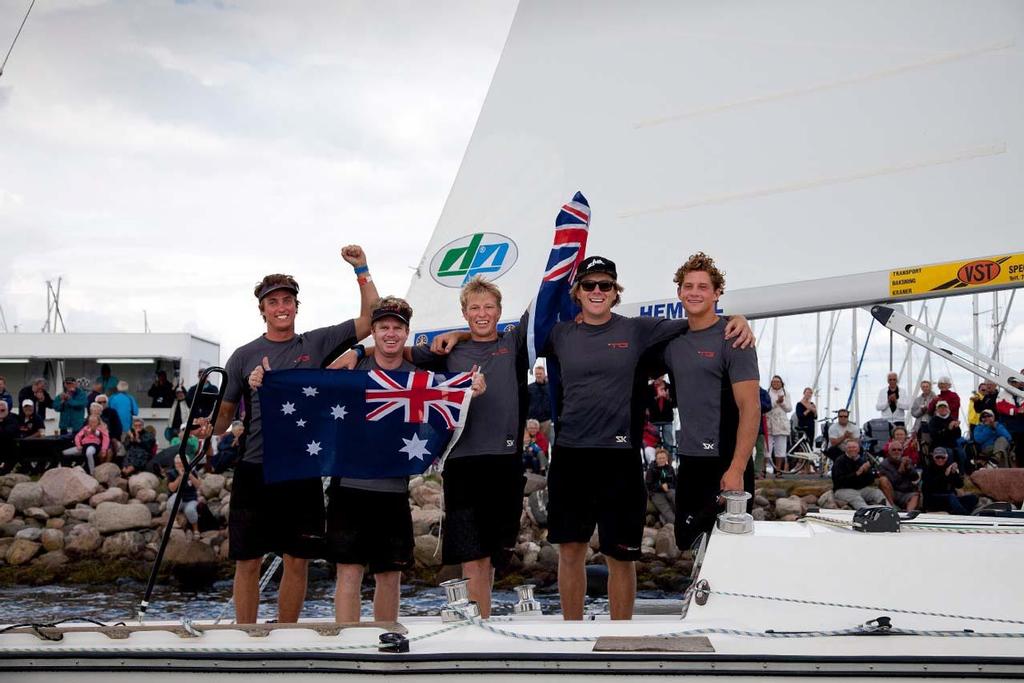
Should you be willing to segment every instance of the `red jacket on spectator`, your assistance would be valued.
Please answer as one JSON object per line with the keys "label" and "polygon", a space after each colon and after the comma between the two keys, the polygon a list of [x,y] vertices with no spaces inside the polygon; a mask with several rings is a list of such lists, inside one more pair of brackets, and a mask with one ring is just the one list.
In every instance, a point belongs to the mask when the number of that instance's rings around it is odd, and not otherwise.
{"label": "red jacket on spectator", "polygon": [[960,410],[961,400],[958,394],[948,389],[942,391],[929,403],[927,411],[930,415],[934,415],[937,402],[942,401],[946,401],[950,408],[952,419],[960,420]]}
{"label": "red jacket on spectator", "polygon": [[1013,417],[1019,414],[1024,406],[1024,399],[1019,399],[1004,389],[999,392],[996,404],[996,411],[1000,416]]}

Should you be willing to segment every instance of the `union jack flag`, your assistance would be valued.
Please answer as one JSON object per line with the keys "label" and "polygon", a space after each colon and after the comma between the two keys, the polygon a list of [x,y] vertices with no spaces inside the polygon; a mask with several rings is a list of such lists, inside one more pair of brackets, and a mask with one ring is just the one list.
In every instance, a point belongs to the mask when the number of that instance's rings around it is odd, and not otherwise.
{"label": "union jack flag", "polygon": [[259,414],[262,431],[264,480],[271,482],[326,476],[341,476],[361,479],[408,476],[424,472],[436,458],[442,458],[458,440],[470,406],[473,373],[443,374],[428,372],[293,369],[267,372],[259,392]]}
{"label": "union jack flag", "polygon": [[404,422],[427,423],[428,411],[436,411],[444,420],[450,430],[454,430],[458,423],[458,413],[472,384],[474,373],[466,372],[442,381],[433,372],[421,371],[398,374],[406,376],[404,385],[384,371],[371,370],[368,377],[382,387],[382,389],[368,389],[365,393],[367,403],[382,404],[365,415],[367,420],[376,421],[399,409],[404,409]]}
{"label": "union jack flag", "polygon": [[591,211],[588,203],[582,192],[576,192],[572,199],[561,207],[555,221],[555,229],[552,246],[538,293],[530,306],[528,343],[531,366],[534,363],[551,330],[557,322],[574,318],[580,310],[568,295],[579,264],[585,257]]}

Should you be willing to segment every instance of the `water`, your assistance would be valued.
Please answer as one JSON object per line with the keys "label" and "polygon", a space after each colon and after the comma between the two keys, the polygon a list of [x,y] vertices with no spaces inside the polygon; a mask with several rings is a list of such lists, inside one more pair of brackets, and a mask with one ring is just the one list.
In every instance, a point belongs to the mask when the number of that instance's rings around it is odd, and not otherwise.
{"label": "water", "polygon": [[[86,617],[105,622],[115,622],[134,618],[145,588],[143,583],[122,578],[111,585],[27,586],[0,587],[0,623],[44,622],[74,617]],[[146,617],[153,620],[214,619],[221,615],[230,598],[231,581],[219,581],[208,590],[193,593],[183,592],[171,586],[157,586]],[[443,588],[402,585],[400,616],[437,616],[445,601]],[[333,594],[335,585],[333,580],[311,581],[302,617],[329,620],[334,618]],[[514,591],[494,591],[492,612],[497,615],[510,614],[517,599]],[[273,618],[276,614],[277,593],[272,584],[262,593],[259,616],[261,620]],[[536,594],[546,614],[557,614],[559,610],[558,596],[555,591]],[[588,598],[585,605],[586,614],[607,614],[607,598]],[[363,618],[372,618],[372,587],[364,584],[362,611]],[[679,597],[655,591],[640,592],[639,598]],[[230,607],[225,614],[228,621],[234,618]]]}

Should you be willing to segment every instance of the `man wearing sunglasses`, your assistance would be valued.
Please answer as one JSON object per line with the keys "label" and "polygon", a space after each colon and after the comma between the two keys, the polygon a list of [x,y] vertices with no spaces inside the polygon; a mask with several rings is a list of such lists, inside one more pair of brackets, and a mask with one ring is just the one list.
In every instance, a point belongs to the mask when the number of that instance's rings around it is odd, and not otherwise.
{"label": "man wearing sunglasses", "polygon": [[[647,500],[640,452],[643,402],[633,398],[642,396],[647,385],[637,370],[643,354],[655,345],[677,336],[687,329],[686,321],[644,317],[625,317],[611,313],[624,288],[617,282],[616,264],[606,257],[590,256],[581,262],[570,294],[582,310],[579,320],[555,325],[540,355],[557,360],[561,372],[562,392],[549,475],[549,542],[559,544],[559,589],[564,619],[581,620],[586,582],[585,561],[588,542],[596,526],[609,569],[609,600],[612,619],[631,619],[636,590],[635,560],[639,558]],[[738,343],[748,343],[752,336],[744,318],[729,323],[726,336],[739,336]]]}

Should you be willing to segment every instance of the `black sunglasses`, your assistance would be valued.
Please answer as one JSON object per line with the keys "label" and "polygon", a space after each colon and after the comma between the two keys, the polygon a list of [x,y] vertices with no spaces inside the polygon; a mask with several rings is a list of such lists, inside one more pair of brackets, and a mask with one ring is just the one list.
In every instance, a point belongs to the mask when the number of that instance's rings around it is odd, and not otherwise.
{"label": "black sunglasses", "polygon": [[615,282],[608,280],[597,281],[591,280],[582,280],[580,284],[581,289],[587,292],[591,292],[596,288],[603,292],[610,292],[615,286]]}

